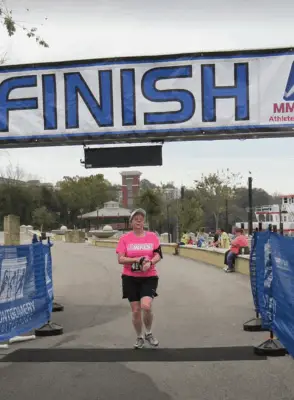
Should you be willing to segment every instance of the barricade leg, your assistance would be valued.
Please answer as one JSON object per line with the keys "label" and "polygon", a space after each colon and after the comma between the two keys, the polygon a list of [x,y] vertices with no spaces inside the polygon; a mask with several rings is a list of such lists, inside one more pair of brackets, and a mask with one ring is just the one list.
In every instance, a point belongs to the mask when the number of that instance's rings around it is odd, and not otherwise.
{"label": "barricade leg", "polygon": [[243,324],[243,330],[246,331],[253,332],[264,331],[268,331],[268,329],[264,328],[262,325],[262,321],[260,316],[259,313],[256,312],[256,317],[252,319],[251,319]]}
{"label": "barricade leg", "polygon": [[53,305],[52,312],[60,312],[64,311],[64,306],[62,304],[55,302],[53,302]]}
{"label": "barricade leg", "polygon": [[47,321],[49,322],[38,329],[35,330],[35,334],[38,338],[39,337],[57,336],[63,334],[63,327],[53,322],[49,321]]}
{"label": "barricade leg", "polygon": [[275,339],[272,331],[270,331],[270,338],[264,342],[257,346],[254,346],[254,352],[256,355],[265,356],[280,357],[284,356],[288,354],[287,350],[277,338]]}

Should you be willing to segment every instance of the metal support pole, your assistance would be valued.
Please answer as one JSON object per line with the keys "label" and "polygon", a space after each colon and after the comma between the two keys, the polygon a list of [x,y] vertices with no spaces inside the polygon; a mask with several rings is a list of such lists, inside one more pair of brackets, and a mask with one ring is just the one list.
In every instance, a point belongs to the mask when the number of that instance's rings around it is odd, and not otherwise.
{"label": "metal support pole", "polygon": [[228,209],[228,198],[226,198],[225,201],[225,206],[226,218],[225,216],[226,220],[226,232],[230,231],[229,230],[229,224]]}
{"label": "metal support pole", "polygon": [[[251,235],[253,234],[253,211],[252,190],[252,177],[248,177],[248,198],[249,202],[248,219],[248,234]],[[244,323],[243,326],[244,331],[248,331],[252,332],[257,331],[267,331],[267,329],[263,328],[261,318],[258,312],[256,312],[256,317]],[[258,225],[257,231],[262,231],[262,224],[260,221]]]}
{"label": "metal support pole", "polygon": [[[180,198],[180,216],[181,214],[182,212],[183,214],[183,205],[185,190],[184,186],[181,187]],[[181,219],[179,219],[178,222],[179,239],[179,242],[183,233],[181,227]]]}
{"label": "metal support pole", "polygon": [[248,215],[248,234],[251,235],[253,234],[253,205],[252,186],[252,177],[249,177],[248,180],[248,202],[249,206]]}

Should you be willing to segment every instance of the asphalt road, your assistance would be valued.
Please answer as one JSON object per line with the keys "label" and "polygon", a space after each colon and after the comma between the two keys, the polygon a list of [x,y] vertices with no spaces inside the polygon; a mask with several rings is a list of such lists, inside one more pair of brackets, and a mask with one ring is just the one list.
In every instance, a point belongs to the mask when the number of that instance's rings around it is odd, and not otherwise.
{"label": "asphalt road", "polygon": [[[121,299],[120,268],[117,264],[114,250],[97,248],[86,245],[56,243],[53,248],[54,274],[56,299],[66,307],[64,313],[54,313],[52,320],[63,325],[65,334],[61,336],[38,339],[32,342],[9,346],[9,350],[0,350],[0,381],[1,399],[10,400],[112,400],[116,399],[165,400],[249,400],[254,399],[265,400],[294,400],[293,361],[288,357],[266,359],[254,356],[252,346],[260,343],[268,337],[267,333],[247,333],[242,330],[242,323],[253,316],[252,301],[248,278],[237,274],[226,274],[216,268],[176,257],[165,256],[159,267],[160,275],[159,297],[155,301],[154,309],[156,318],[154,332],[160,341],[160,349],[136,351],[131,348],[135,339],[131,324],[131,317],[128,304]],[[7,354],[14,357],[14,362],[4,362]]]}

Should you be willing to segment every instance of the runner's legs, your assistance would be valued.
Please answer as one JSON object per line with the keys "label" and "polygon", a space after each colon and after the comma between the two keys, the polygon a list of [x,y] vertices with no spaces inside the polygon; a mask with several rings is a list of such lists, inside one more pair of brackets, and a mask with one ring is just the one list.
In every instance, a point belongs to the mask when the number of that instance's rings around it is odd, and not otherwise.
{"label": "runner's legs", "polygon": [[141,302],[141,308],[143,312],[143,319],[147,334],[151,332],[153,319],[152,304],[153,298],[145,296],[146,297],[142,297]]}
{"label": "runner's legs", "polygon": [[142,327],[143,329],[141,310],[141,305],[139,301],[132,301],[134,302],[130,302],[132,313],[132,320],[134,328],[137,334],[137,337],[141,337],[142,335]]}

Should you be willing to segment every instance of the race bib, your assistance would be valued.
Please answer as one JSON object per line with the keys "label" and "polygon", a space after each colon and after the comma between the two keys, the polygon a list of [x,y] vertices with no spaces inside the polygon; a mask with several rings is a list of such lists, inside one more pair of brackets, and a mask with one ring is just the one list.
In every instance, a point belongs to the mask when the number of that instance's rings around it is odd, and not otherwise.
{"label": "race bib", "polygon": [[143,264],[137,263],[133,263],[131,267],[132,271],[138,272],[141,271],[142,265]]}
{"label": "race bib", "polygon": [[133,263],[131,267],[132,271],[137,272],[142,272],[143,270],[143,262],[145,261],[146,257],[141,257],[140,261],[135,263]]}

